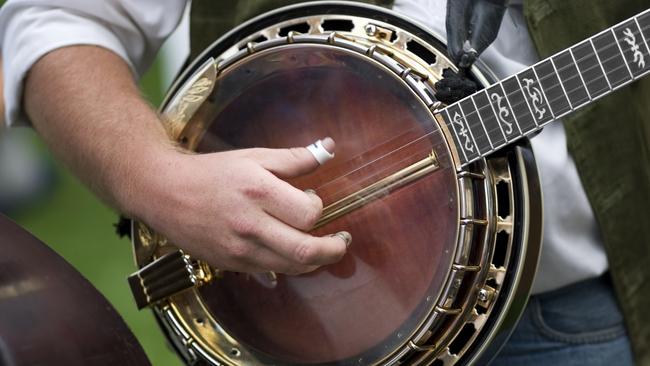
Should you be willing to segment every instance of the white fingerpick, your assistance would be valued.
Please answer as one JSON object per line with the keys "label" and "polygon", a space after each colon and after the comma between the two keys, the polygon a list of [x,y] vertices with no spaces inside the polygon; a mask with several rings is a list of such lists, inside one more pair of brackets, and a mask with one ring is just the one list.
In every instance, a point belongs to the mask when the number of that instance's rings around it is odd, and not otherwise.
{"label": "white fingerpick", "polygon": [[306,147],[312,154],[317,161],[321,165],[328,161],[332,159],[335,155],[327,151],[327,150],[323,145],[321,140],[318,140],[312,144],[311,144]]}

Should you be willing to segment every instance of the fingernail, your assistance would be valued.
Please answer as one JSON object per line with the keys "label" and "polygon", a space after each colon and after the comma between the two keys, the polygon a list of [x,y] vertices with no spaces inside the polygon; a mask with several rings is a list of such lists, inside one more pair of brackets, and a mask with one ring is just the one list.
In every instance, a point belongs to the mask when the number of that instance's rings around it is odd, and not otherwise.
{"label": "fingernail", "polygon": [[342,231],[331,235],[331,236],[335,237],[334,236],[341,238],[345,243],[347,248],[351,245],[352,239],[350,232]]}
{"label": "fingernail", "polygon": [[316,194],[316,191],[312,189],[305,189],[304,192],[308,194]]}
{"label": "fingernail", "polygon": [[[311,144],[306,147],[311,153],[320,165],[321,165],[335,157],[334,154],[330,153],[323,144],[323,140],[318,140]],[[330,138],[326,138],[326,140],[329,139],[328,143],[333,145],[334,141]]]}
{"label": "fingernail", "polygon": [[335,141],[330,137],[326,137],[321,140],[322,142],[323,147],[330,153],[334,151],[335,147]]}

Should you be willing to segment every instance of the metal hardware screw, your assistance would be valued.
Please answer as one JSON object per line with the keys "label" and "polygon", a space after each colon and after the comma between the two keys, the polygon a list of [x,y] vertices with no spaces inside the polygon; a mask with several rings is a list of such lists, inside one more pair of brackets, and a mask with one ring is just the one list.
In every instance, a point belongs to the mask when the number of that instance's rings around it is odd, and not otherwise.
{"label": "metal hardware screw", "polygon": [[487,301],[489,298],[489,294],[487,290],[483,289],[481,289],[478,294],[478,299],[483,302]]}
{"label": "metal hardware screw", "polygon": [[375,36],[377,33],[377,28],[375,25],[371,24],[367,24],[364,28],[365,31],[368,36]]}

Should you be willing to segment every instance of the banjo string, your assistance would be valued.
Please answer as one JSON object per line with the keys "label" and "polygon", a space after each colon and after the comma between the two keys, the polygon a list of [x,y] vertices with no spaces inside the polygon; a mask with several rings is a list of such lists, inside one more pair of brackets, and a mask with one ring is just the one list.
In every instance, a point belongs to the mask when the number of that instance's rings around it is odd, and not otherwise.
{"label": "banjo string", "polygon": [[[380,160],[385,159],[407,147],[422,140],[423,139],[437,135],[441,133],[440,128],[424,134],[372,160],[367,162],[351,171],[343,175],[339,176],[320,185],[315,189],[321,189],[326,187],[359,172],[359,171],[368,167]],[[586,60],[588,57],[592,57],[596,54],[590,54],[592,55],[576,59],[576,62],[556,69],[559,72],[548,75],[542,76],[539,83],[543,80],[548,81],[549,78],[557,78],[560,82],[552,82],[551,87],[563,86],[558,75],[560,71],[565,71],[570,68],[577,67],[577,62]],[[549,109],[551,104],[565,98],[568,100],[568,94],[581,89],[585,90],[589,94],[587,86],[597,80],[584,81],[585,85],[580,84],[576,87],[571,89],[566,89],[566,97],[564,93],[548,101]],[[601,64],[625,56],[617,54],[583,70],[583,74],[595,68],[600,68]],[[467,118],[484,110],[493,107],[489,104],[470,111],[466,116],[461,118],[468,127]],[[448,144],[440,142],[426,149],[423,153],[429,153],[432,149],[436,151]],[[352,186],[346,186],[333,193],[335,195],[339,194],[350,189]],[[610,73],[627,67],[625,61],[619,66],[610,71]],[[514,94],[522,92],[520,89],[509,93],[505,93],[506,98],[512,97]],[[395,140],[404,135],[404,134],[398,136],[380,143],[381,144],[387,144]],[[487,132],[498,132],[499,128],[488,128],[483,124]],[[526,103],[525,99],[523,102],[515,103],[511,105],[513,109]],[[618,47],[618,44],[610,44],[602,49],[602,51],[612,47]],[[488,86],[488,87],[502,83],[500,81]],[[417,127],[414,127],[408,130],[404,133],[410,132]],[[403,162],[409,159],[408,157],[397,162]],[[650,26],[643,27],[643,31],[647,30]],[[507,144],[515,140],[510,140]],[[522,136],[516,136],[517,139]]]}

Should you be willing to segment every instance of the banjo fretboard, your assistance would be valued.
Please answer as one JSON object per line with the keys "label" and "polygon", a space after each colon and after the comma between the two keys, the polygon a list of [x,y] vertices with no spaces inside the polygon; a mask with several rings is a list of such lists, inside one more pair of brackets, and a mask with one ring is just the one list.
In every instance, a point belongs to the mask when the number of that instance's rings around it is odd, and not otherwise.
{"label": "banjo fretboard", "polygon": [[640,14],[599,33],[522,71],[445,108],[440,113],[452,134],[458,147],[460,158],[464,166],[524,136],[530,135],[548,123],[572,112],[646,75],[650,70],[650,9]]}

